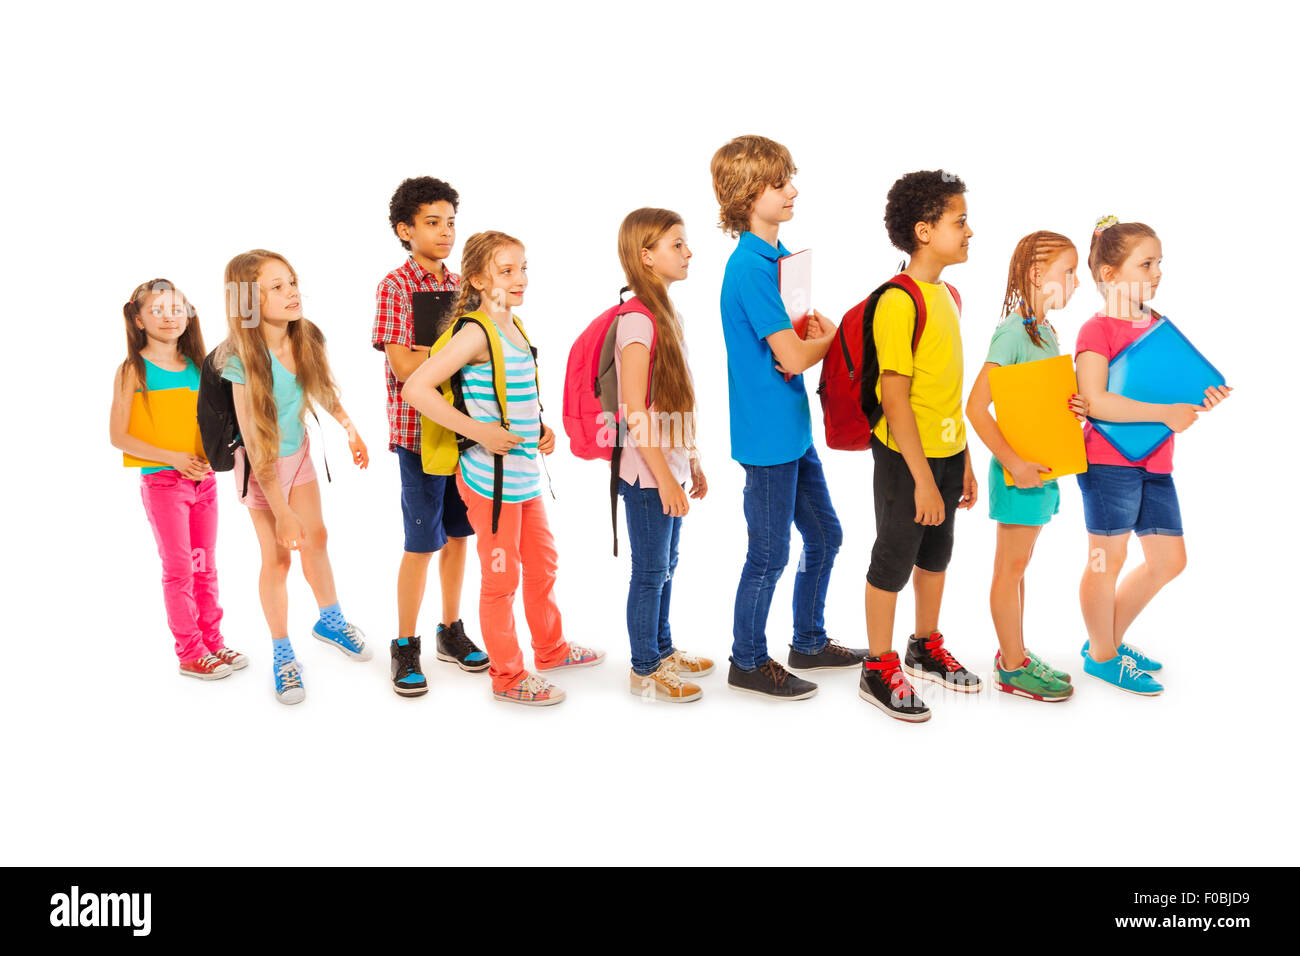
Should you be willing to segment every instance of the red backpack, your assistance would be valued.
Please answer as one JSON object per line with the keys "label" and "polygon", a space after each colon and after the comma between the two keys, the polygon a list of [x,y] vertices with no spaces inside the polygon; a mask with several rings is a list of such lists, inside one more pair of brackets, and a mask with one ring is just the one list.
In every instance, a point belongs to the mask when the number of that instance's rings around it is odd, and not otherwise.
{"label": "red backpack", "polygon": [[[927,320],[924,297],[918,285],[910,276],[900,273],[873,291],[870,296],[845,314],[830,349],[823,360],[818,392],[822,404],[827,445],[832,449],[861,450],[869,447],[874,427],[878,424],[883,410],[874,388],[881,374],[872,331],[874,316],[880,297],[890,288],[904,291],[913,302],[916,313],[916,323],[911,345],[914,354]],[[960,314],[961,300],[954,286],[945,283],[956,303]]]}
{"label": "red backpack", "polygon": [[625,286],[619,293],[619,304],[604,311],[579,335],[570,351],[566,368],[563,404],[563,425],[574,455],[586,460],[607,460],[611,462],[610,496],[615,555],[617,555],[617,506],[620,459],[626,425],[621,416],[621,403],[614,359],[619,317],[630,312],[638,312],[651,318],[654,335],[652,339],[646,401],[648,409],[652,395],[657,328],[652,313],[634,296],[624,303],[621,296],[630,290]]}

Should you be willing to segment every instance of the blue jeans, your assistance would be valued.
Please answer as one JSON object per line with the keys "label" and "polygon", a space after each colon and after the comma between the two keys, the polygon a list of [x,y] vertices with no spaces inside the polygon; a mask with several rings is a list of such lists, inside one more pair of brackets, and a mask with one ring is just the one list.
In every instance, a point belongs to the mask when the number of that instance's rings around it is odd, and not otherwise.
{"label": "blue jeans", "polygon": [[682,519],[664,514],[658,488],[642,488],[639,481],[633,486],[620,479],[619,492],[624,502],[632,559],[632,570],[627,605],[627,625],[631,646],[632,671],[641,676],[652,674],[659,668],[661,660],[674,652],[669,623],[672,577],[678,561],[678,548]]}
{"label": "blue jeans", "polygon": [[800,460],[771,466],[745,465],[744,511],[748,528],[748,550],[736,597],[734,616],[732,660],[740,669],[753,670],[768,660],[766,622],[775,587],[788,562],[792,522],[803,538],[803,551],[794,583],[793,606],[794,649],[807,654],[818,654],[827,643],[824,621],[824,607],[831,569],[842,541],[842,530],[830,499],[822,466],[813,445]]}

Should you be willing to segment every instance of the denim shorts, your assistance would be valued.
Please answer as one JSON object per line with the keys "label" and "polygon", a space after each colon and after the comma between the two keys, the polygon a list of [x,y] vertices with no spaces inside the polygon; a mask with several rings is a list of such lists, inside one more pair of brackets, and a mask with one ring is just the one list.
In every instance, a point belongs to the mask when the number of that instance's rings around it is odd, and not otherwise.
{"label": "denim shorts", "polygon": [[401,477],[401,502],[405,534],[404,551],[420,554],[436,552],[446,544],[448,538],[462,538],[472,536],[474,532],[469,522],[465,505],[457,488],[455,475],[445,476],[427,474],[423,471],[422,456],[400,446],[396,446]]}
{"label": "denim shorts", "polygon": [[1150,472],[1141,467],[1090,463],[1087,470],[1077,476],[1082,495],[1086,527],[1090,534],[1108,536],[1124,534],[1134,530],[1139,537],[1151,534],[1181,536],[1183,532],[1180,509],[1172,475]]}

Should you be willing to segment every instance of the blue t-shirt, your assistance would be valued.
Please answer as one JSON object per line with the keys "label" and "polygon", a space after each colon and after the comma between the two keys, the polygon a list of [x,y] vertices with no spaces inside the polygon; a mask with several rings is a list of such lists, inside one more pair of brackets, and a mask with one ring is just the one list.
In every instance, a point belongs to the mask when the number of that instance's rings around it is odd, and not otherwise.
{"label": "blue t-shirt", "polygon": [[776,368],[775,357],[765,337],[792,326],[780,297],[778,258],[790,254],[780,242],[775,248],[749,231],[743,232],[726,266],[721,291],[721,316],[727,352],[730,419],[731,451],[733,459],[748,465],[774,465],[799,460],[812,445],[811,414],[802,375],[795,375],[788,382]]}
{"label": "blue t-shirt", "polygon": [[[180,371],[166,370],[145,358],[146,386],[150,392],[181,388],[186,388],[192,391],[198,391],[200,380],[199,370],[190,358],[185,356],[186,367]],[[147,466],[141,468],[141,473],[145,475],[173,469],[169,466]]]}
{"label": "blue t-shirt", "polygon": [[[277,411],[277,423],[280,439],[278,454],[281,458],[293,455],[301,448],[305,437],[305,428],[302,417],[303,405],[303,391],[295,375],[287,370],[274,354],[268,350],[271,359],[273,395]],[[232,352],[226,359],[221,373],[223,378],[234,383],[245,384],[244,369],[238,355]]]}

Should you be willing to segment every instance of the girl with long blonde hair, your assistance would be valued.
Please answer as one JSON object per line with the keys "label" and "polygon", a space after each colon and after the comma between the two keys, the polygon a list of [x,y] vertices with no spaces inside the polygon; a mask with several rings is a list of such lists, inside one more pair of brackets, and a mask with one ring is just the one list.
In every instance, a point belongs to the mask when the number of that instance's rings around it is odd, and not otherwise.
{"label": "girl with long blonde hair", "polygon": [[347,622],[340,609],[328,553],[318,484],[309,451],[304,415],[314,404],[332,416],[346,430],[353,463],[364,469],[368,464],[368,451],[341,403],[319,328],[303,316],[297,275],[283,255],[258,248],[232,258],[225,270],[228,337],[216,351],[215,362],[225,380],[231,381],[235,411],[244,446],[235,451],[235,472],[242,475],[246,456],[252,470],[246,491],[237,483],[257,534],[262,562],[258,591],[273,643],[273,669],[277,698],[284,703],[298,703],[305,695],[300,669],[289,638],[287,580],[292,551],[300,552],[303,573],[321,610],[312,636],[337,647],[353,660],[369,660],[372,654],[359,628]]}

